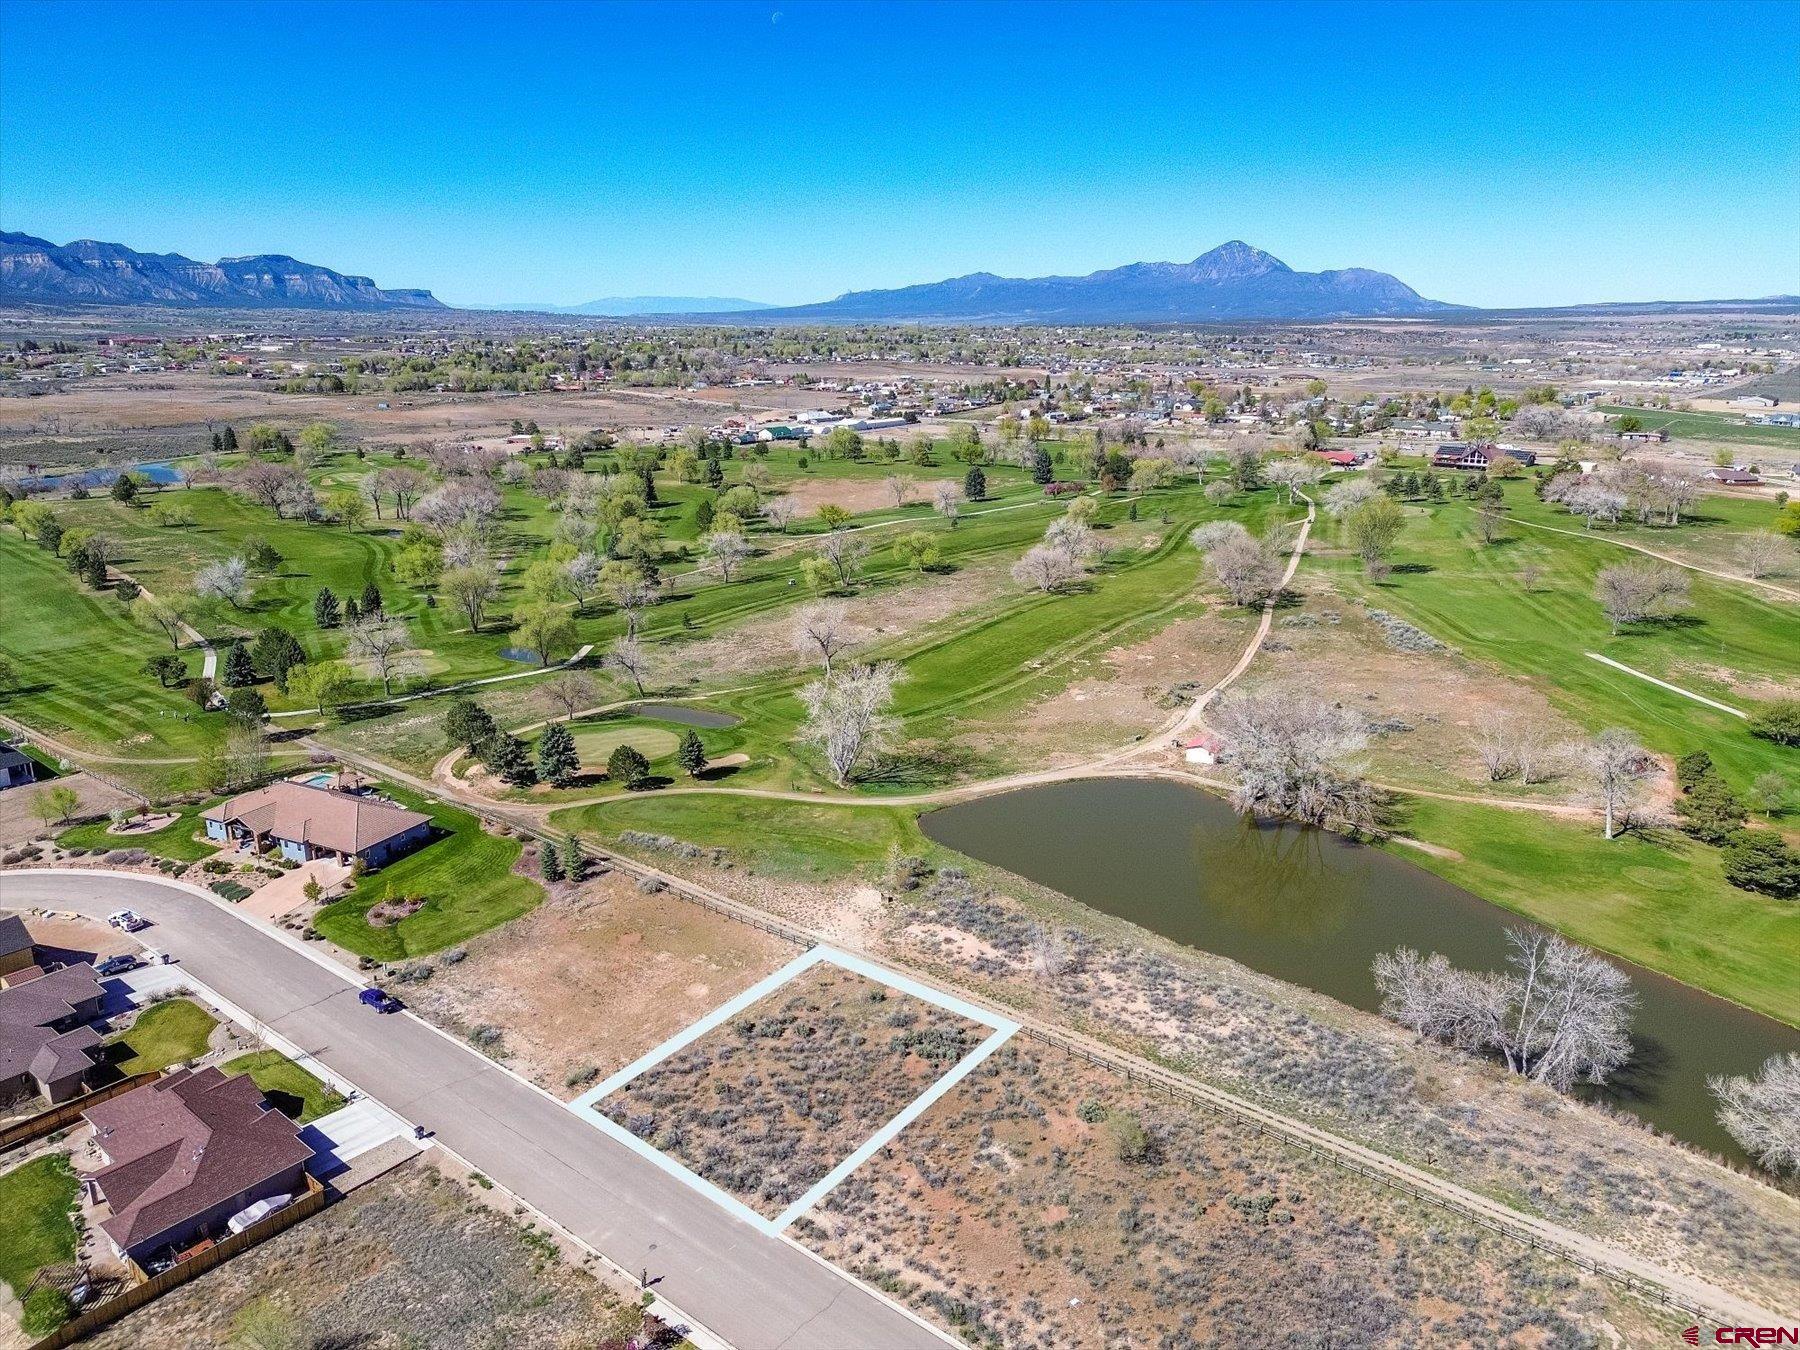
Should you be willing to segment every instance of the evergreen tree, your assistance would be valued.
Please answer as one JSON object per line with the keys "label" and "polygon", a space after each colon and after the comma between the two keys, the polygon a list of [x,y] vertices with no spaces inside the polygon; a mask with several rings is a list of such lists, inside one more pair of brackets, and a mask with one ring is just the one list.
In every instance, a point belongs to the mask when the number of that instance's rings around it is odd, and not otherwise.
{"label": "evergreen tree", "polygon": [[316,625],[323,630],[337,626],[341,618],[341,611],[338,599],[328,587],[321,589],[315,599],[313,610]]}
{"label": "evergreen tree", "polygon": [[270,626],[261,629],[249,652],[254,669],[273,680],[279,689],[286,691],[288,674],[291,669],[306,662],[306,653],[294,636],[285,629]]}
{"label": "evergreen tree", "polygon": [[476,752],[497,732],[496,724],[490,714],[480,705],[467,697],[455,699],[447,708],[444,723],[445,740],[451,744],[460,744]]}
{"label": "evergreen tree", "polygon": [[224,665],[224,682],[228,687],[239,688],[253,685],[258,678],[249,651],[240,643],[235,643],[229,648]]}
{"label": "evergreen tree", "polygon": [[630,745],[622,744],[613,750],[608,760],[608,774],[613,782],[629,789],[636,789],[648,775],[649,765],[645,757]]}
{"label": "evergreen tree", "polygon": [[134,478],[129,473],[121,473],[113,482],[110,493],[112,500],[122,503],[131,503],[137,496],[137,486]]}
{"label": "evergreen tree", "polygon": [[222,436],[223,450],[227,453],[234,453],[239,449],[237,434],[231,425],[227,424],[223,430]]}
{"label": "evergreen tree", "polygon": [[705,470],[705,479],[707,486],[715,490],[722,488],[724,481],[724,473],[721,463],[716,459],[707,459]]}
{"label": "evergreen tree", "polygon": [[563,852],[564,864],[570,882],[581,882],[586,876],[586,859],[577,838],[571,836],[565,842]]}
{"label": "evergreen tree", "polygon": [[96,553],[88,552],[84,555],[82,571],[83,579],[92,589],[101,590],[106,586],[108,578],[107,566],[103,558]]}
{"label": "evergreen tree", "polygon": [[695,522],[697,533],[703,535],[710,530],[716,516],[716,509],[710,500],[702,499],[698,504],[695,511]]}
{"label": "evergreen tree", "polygon": [[232,719],[246,726],[255,726],[267,716],[267,704],[261,693],[253,688],[235,688],[227,699],[227,712]]}
{"label": "evergreen tree", "polygon": [[497,731],[485,742],[484,757],[487,767],[509,785],[519,789],[531,786],[537,781],[537,772],[523,743],[518,737],[503,731]]}
{"label": "evergreen tree", "polygon": [[978,464],[969,468],[965,476],[964,493],[969,501],[979,501],[985,498],[987,490],[985,473]]}
{"label": "evergreen tree", "polygon": [[563,880],[566,874],[560,857],[553,841],[546,840],[542,843],[540,855],[540,872],[543,879],[549,882],[558,882]]}
{"label": "evergreen tree", "polygon": [[223,449],[223,443],[221,434],[215,430],[211,437],[211,450],[215,455],[221,453]]}
{"label": "evergreen tree", "polygon": [[1032,479],[1035,484],[1046,485],[1053,481],[1053,463],[1050,453],[1041,446],[1034,450],[1032,458]]}
{"label": "evergreen tree", "polygon": [[361,610],[364,615],[378,615],[383,613],[384,606],[382,597],[377,584],[372,581],[363,588],[361,599]]}
{"label": "evergreen tree", "polygon": [[343,620],[347,625],[354,624],[361,618],[361,612],[358,600],[354,597],[348,597],[343,604]]}
{"label": "evergreen tree", "polygon": [[537,745],[537,770],[540,778],[557,786],[565,786],[580,770],[580,761],[572,735],[564,723],[552,722],[543,732]]}
{"label": "evergreen tree", "polygon": [[705,748],[696,731],[691,728],[684,733],[678,748],[678,762],[683,770],[693,777],[698,777],[706,767],[707,757]]}

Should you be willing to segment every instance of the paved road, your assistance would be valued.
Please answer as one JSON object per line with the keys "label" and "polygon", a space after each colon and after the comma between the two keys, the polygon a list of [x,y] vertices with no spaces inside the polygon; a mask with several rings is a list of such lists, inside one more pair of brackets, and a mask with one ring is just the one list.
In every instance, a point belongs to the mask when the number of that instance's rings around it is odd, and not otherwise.
{"label": "paved road", "polygon": [[55,908],[97,917],[128,905],[154,922],[141,936],[178,959],[192,976],[272,1027],[406,1119],[429,1127],[450,1149],[629,1271],[649,1270],[661,1295],[739,1350],[941,1350],[945,1340],[788,1242],[759,1233],[474,1051],[408,1016],[380,1016],[356,1003],[357,984],[271,933],[182,887],[133,876],[40,871],[0,873],[0,908]]}

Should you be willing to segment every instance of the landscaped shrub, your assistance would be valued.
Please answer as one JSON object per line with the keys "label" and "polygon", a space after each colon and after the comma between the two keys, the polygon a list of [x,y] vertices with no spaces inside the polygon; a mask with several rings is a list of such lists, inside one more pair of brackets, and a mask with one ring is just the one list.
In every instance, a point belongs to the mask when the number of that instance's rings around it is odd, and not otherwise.
{"label": "landscaped shrub", "polygon": [[1788,846],[1779,834],[1771,830],[1756,829],[1739,831],[1724,850],[1724,869],[1727,880],[1735,886],[1784,899],[1800,898],[1800,852]]}
{"label": "landscaped shrub", "polygon": [[215,893],[230,902],[238,903],[253,893],[250,888],[234,881],[226,880],[212,882],[210,889]]}
{"label": "landscaped shrub", "polygon": [[1783,700],[1766,705],[1749,719],[1749,729],[1753,734],[1786,746],[1800,746],[1800,700]]}

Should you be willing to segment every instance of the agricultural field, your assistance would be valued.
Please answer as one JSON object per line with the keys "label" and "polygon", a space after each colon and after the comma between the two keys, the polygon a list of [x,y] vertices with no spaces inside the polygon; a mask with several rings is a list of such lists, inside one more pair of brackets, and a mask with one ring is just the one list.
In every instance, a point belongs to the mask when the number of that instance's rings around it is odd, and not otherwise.
{"label": "agricultural field", "polygon": [[1672,1334],[1665,1316],[1625,1300],[1597,1279],[1345,1173],[1266,1135],[1141,1091],[1115,1075],[1044,1050],[1007,1047],[970,1076],[797,1225],[803,1240],[975,1345],[1138,1346],[1155,1343],[1235,1344],[1251,1325],[1259,1342],[1344,1344],[1499,1343],[1523,1336],[1558,1345],[1615,1335],[1632,1344]]}
{"label": "agricultural field", "polygon": [[87,1341],[98,1350],[119,1350],[148,1345],[259,1347],[298,1344],[408,1345],[433,1350],[530,1345],[569,1350],[639,1333],[643,1320],[637,1306],[586,1269],[569,1264],[548,1234],[476,1198],[483,1193],[416,1161],[355,1191],[344,1200],[148,1304]]}
{"label": "agricultural field", "polygon": [[1800,429],[1751,423],[1738,416],[1720,413],[1673,411],[1654,408],[1602,404],[1598,410],[1615,419],[1622,416],[1635,416],[1646,430],[1666,430],[1672,440],[1711,442],[1762,454],[1784,465],[1800,455]]}
{"label": "agricultural field", "polygon": [[889,989],[859,974],[826,963],[811,967],[725,1023],[594,1103],[593,1108],[772,1219],[985,1039],[988,1029],[925,1001]]}

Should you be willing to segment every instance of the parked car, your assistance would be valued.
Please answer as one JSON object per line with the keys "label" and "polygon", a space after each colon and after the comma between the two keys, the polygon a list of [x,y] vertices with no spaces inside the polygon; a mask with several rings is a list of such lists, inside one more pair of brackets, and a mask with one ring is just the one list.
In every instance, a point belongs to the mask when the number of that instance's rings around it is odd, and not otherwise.
{"label": "parked car", "polygon": [[149,926],[149,921],[144,918],[133,910],[126,908],[114,912],[107,917],[107,924],[123,931],[134,932]]}
{"label": "parked car", "polygon": [[137,956],[130,954],[120,954],[105,959],[95,967],[96,973],[102,976],[111,976],[121,974],[137,968],[141,963]]}
{"label": "parked car", "polygon": [[360,992],[358,1001],[380,1013],[392,1013],[400,1011],[404,1006],[399,999],[379,988],[369,988]]}

